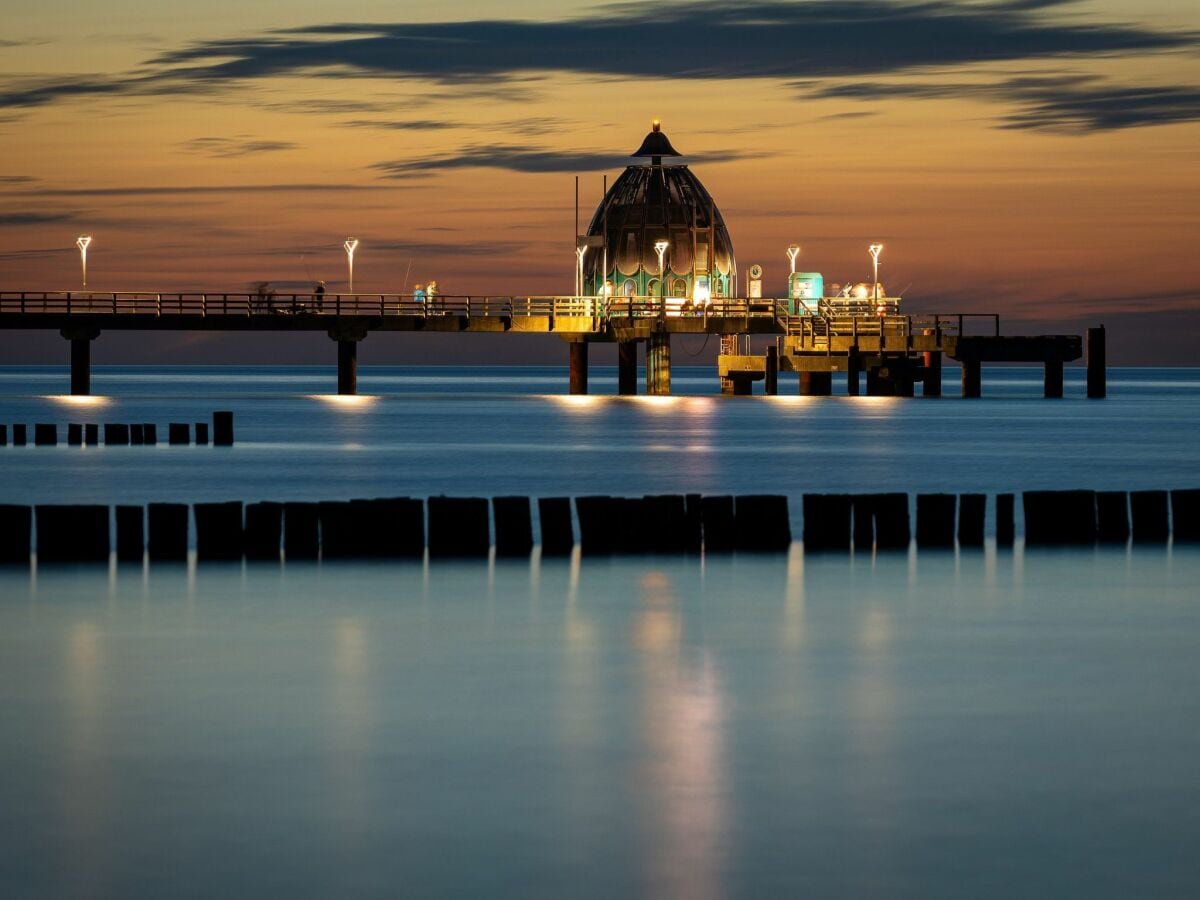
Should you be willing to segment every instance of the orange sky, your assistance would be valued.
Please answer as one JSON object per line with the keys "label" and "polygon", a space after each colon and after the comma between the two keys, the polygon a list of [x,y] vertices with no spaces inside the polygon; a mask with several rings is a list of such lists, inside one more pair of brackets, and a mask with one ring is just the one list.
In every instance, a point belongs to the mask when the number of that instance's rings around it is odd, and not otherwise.
{"label": "orange sky", "polygon": [[[103,18],[81,1],[53,3],[12,16],[0,55],[0,290],[77,287],[76,234],[92,233],[88,286],[102,290],[242,289],[257,279],[345,287],[344,236],[360,237],[354,284],[359,291],[391,291],[435,277],[447,293],[554,293],[572,289],[574,175],[581,175],[585,225],[606,173],[611,183],[655,116],[712,193],[728,221],[740,265],[763,263],[770,288],[781,290],[789,242],[802,245],[802,267],[837,281],[866,277],[870,240],[885,242],[881,279],[912,310],[997,311],[1032,328],[1109,322],[1114,361],[1200,363],[1200,278],[1194,261],[1200,203],[1200,13],[1189,3],[1053,3],[1029,12],[1020,4],[844,2],[595,6],[520,2],[460,4],[451,16],[433,4],[214,2],[180,17],[116,0]],[[0,350],[12,361],[33,362],[25,342],[0,334]],[[858,17],[847,30],[835,14],[842,6]]]}

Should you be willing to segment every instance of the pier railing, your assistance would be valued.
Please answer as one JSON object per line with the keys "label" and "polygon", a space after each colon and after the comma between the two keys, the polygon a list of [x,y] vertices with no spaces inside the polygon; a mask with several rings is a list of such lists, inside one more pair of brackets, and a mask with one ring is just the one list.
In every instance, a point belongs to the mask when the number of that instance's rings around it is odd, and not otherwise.
{"label": "pier railing", "polygon": [[786,312],[786,301],[733,298],[720,298],[698,305],[685,298],[636,297],[444,295],[384,294],[330,294],[266,292],[233,293],[181,292],[177,293],[68,291],[64,292],[0,292],[0,315],[28,314],[47,315],[115,315],[225,317],[281,316],[414,316],[567,317],[590,318],[727,317],[777,318]]}

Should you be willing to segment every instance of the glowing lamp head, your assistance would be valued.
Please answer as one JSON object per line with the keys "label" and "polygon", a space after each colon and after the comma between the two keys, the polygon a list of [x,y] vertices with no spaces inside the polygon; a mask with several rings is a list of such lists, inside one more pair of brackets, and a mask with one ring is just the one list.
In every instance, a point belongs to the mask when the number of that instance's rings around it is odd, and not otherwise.
{"label": "glowing lamp head", "polygon": [[706,306],[710,301],[711,296],[710,289],[707,285],[697,284],[694,289],[693,294],[693,301],[698,306]]}
{"label": "glowing lamp head", "polygon": [[77,238],[76,244],[81,251],[85,252],[92,241],[92,235],[82,235]]}
{"label": "glowing lamp head", "polygon": [[870,288],[864,283],[857,283],[853,289],[853,296],[858,299],[864,299],[870,296]]}
{"label": "glowing lamp head", "polygon": [[798,245],[793,244],[788,247],[786,252],[790,263],[792,275],[796,273],[796,261],[801,249]]}
{"label": "glowing lamp head", "polygon": [[880,243],[872,243],[869,247],[869,252],[873,259],[876,263],[884,246]]}
{"label": "glowing lamp head", "polygon": [[357,238],[349,237],[343,243],[344,248],[348,256],[353,256],[356,249],[359,244],[359,240]]}

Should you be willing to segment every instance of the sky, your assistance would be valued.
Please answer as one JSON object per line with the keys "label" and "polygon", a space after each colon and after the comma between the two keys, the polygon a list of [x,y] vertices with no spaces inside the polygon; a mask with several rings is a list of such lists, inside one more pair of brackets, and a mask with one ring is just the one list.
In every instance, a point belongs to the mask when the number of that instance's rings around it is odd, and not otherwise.
{"label": "sky", "polygon": [[[241,290],[262,279],[297,288],[323,278],[332,292],[346,289],[344,237],[357,236],[356,290],[393,293],[433,278],[449,294],[550,294],[573,289],[575,175],[580,177],[584,221],[656,118],[715,198],[729,225],[740,268],[760,262],[771,294],[783,292],[788,244],[801,245],[801,265],[833,282],[867,278],[869,242],[884,242],[880,279],[909,311],[998,312],[1007,331],[1079,333],[1086,325],[1107,324],[1112,363],[1200,364],[1200,6],[1192,0],[925,0],[848,0],[652,2],[361,2],[45,0],[6,11],[0,39],[0,290],[67,290],[80,284],[76,235],[90,233],[89,287],[101,290]],[[96,362],[331,361],[317,339],[166,335],[101,337],[93,351]],[[361,362],[552,361],[565,354],[552,340],[502,337],[436,342],[391,336],[363,342]],[[0,362],[65,362],[61,338],[0,333]]]}

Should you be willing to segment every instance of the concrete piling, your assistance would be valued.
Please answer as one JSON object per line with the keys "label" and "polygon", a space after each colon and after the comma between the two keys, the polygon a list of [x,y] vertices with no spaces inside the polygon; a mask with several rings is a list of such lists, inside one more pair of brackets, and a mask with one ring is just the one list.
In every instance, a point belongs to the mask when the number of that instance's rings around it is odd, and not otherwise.
{"label": "concrete piling", "polygon": [[244,554],[243,535],[243,504],[239,501],[200,503],[194,505],[197,559],[201,561],[227,561],[240,560]]}
{"label": "concrete piling", "polygon": [[1130,526],[1128,508],[1128,496],[1126,492],[1104,491],[1096,494],[1097,520],[1097,540],[1106,543],[1125,543],[1130,535]]}
{"label": "concrete piling", "polygon": [[285,558],[289,561],[300,560],[316,560],[320,554],[320,538],[318,504],[309,502],[289,502],[284,504],[283,513],[283,538]]}
{"label": "concrete piling", "polygon": [[542,557],[569,555],[574,547],[574,537],[570,499],[565,497],[542,497],[537,500],[541,542]]}
{"label": "concrete piling", "polygon": [[671,337],[669,332],[654,332],[647,338],[646,361],[647,395],[669,395],[671,391]]}
{"label": "concrete piling", "polygon": [[7,446],[8,442],[8,431],[7,424],[0,424],[0,446]]}
{"label": "concrete piling", "polygon": [[857,345],[852,345],[848,348],[847,363],[847,396],[860,396],[860,379],[859,377],[862,366],[862,362]]}
{"label": "concrete piling", "polygon": [[246,504],[243,530],[243,544],[245,556],[248,560],[279,562],[280,557],[283,515],[283,505],[277,502],[264,501]]}
{"label": "concrete piling", "polygon": [[188,423],[180,423],[174,422],[168,424],[168,445],[186,445],[190,443],[190,427]]}
{"label": "concrete piling", "polygon": [[82,446],[83,442],[83,425],[79,423],[69,423],[67,429],[67,442],[69,446]]}
{"label": "concrete piling", "polygon": [[960,547],[983,547],[985,538],[986,495],[982,494],[968,493],[959,496],[957,537]]}
{"label": "concrete piling", "polygon": [[[924,371],[922,393],[923,397],[942,397],[942,353],[938,351],[924,351],[922,359]],[[937,329],[923,329],[923,335],[938,338]]]}
{"label": "concrete piling", "polygon": [[995,501],[996,507],[996,541],[998,547],[1012,547],[1015,540],[1015,496],[1011,493],[1001,493],[996,495]]}
{"label": "concrete piling", "polygon": [[804,396],[828,396],[832,394],[832,372],[822,371],[800,371],[799,376],[799,395]]}
{"label": "concrete piling", "polygon": [[110,550],[109,507],[97,505],[37,505],[35,509],[38,563],[73,562],[107,562]]}
{"label": "concrete piling", "polygon": [[50,423],[37,423],[34,427],[34,440],[35,446],[57,446],[58,440],[57,425]]}
{"label": "concrete piling", "polygon": [[750,495],[735,497],[734,519],[736,548],[739,552],[783,552],[789,548],[792,541],[787,498],[781,495]]}
{"label": "concrete piling", "polygon": [[1024,492],[1023,498],[1026,545],[1049,545],[1086,544],[1094,542],[1096,537],[1096,497],[1094,491],[1086,490]]}
{"label": "concrete piling", "polygon": [[574,341],[569,344],[569,394],[574,395],[586,395],[588,391],[588,353],[589,345],[582,341]]}
{"label": "concrete piling", "polygon": [[735,519],[735,502],[733,496],[703,496],[700,502],[704,554],[711,554],[732,552],[737,542]]}
{"label": "concrete piling", "polygon": [[489,513],[487,499],[437,496],[428,499],[428,549],[431,557],[456,557],[487,556],[490,548]]}
{"label": "concrete piling", "polygon": [[[234,442],[233,412],[229,411],[215,411],[213,415],[213,446],[232,446]],[[196,431],[199,433],[199,426]]]}
{"label": "concrete piling", "polygon": [[805,552],[831,550],[847,551],[850,547],[852,502],[847,494],[805,494],[802,499],[803,519],[803,540]]}
{"label": "concrete piling", "polygon": [[1169,523],[1169,494],[1164,490],[1130,491],[1131,535],[1134,542],[1166,542],[1170,534]]}
{"label": "concrete piling", "polygon": [[0,504],[0,564],[8,565],[15,564],[29,566],[31,559],[32,509],[28,506],[9,504]]}
{"label": "concrete piling", "polygon": [[1171,491],[1171,510],[1173,529],[1173,538],[1176,543],[1189,542],[1200,542],[1200,489],[1187,489]]}
{"label": "concrete piling", "polygon": [[151,561],[186,561],[188,541],[188,508],[187,504],[171,503],[150,503],[147,508],[147,550]]}
{"label": "concrete piling", "polygon": [[144,433],[142,424],[138,423],[133,423],[128,426],[129,434],[129,444],[136,446],[141,446],[144,442]]}
{"label": "concrete piling", "polygon": [[116,552],[118,561],[142,564],[144,559],[145,549],[145,509],[139,505],[118,505],[115,509],[116,535]]}
{"label": "concrete piling", "polygon": [[1052,358],[1046,360],[1044,364],[1044,398],[1063,398],[1064,364],[1062,358]]}
{"label": "concrete piling", "polygon": [[144,443],[147,445],[157,445],[157,433],[156,424],[152,423],[144,423],[142,427],[143,429]]}
{"label": "concrete piling", "polygon": [[209,442],[209,425],[205,422],[196,422],[194,426],[195,440],[196,445],[207,445]]}
{"label": "concrete piling", "polygon": [[106,446],[125,446],[130,444],[130,430],[128,425],[116,423],[104,423],[104,442]]}
{"label": "concrete piling", "polygon": [[12,442],[13,446],[26,446],[27,442],[27,428],[25,424],[12,424]]}
{"label": "concrete piling", "polygon": [[387,558],[422,558],[425,550],[425,507],[422,500],[406,497],[396,497],[375,500],[353,501],[352,508],[359,510],[370,534],[368,545],[371,555]]}
{"label": "concrete piling", "polygon": [[918,494],[916,498],[916,539],[918,547],[927,548],[953,548],[955,539],[956,495],[939,493],[937,494]]}
{"label": "concrete piling", "polygon": [[877,550],[907,550],[911,540],[911,532],[908,495],[904,493],[884,493],[876,496],[874,504],[875,534],[875,545]]}
{"label": "concrete piling", "polygon": [[96,423],[86,423],[84,426],[84,441],[87,446],[98,446],[99,442],[99,425]]}
{"label": "concrete piling", "polygon": [[765,381],[764,393],[769,396],[774,396],[778,394],[779,349],[774,345],[769,345],[766,349],[764,365],[765,371],[764,381]]}
{"label": "concrete piling", "polygon": [[618,394],[624,396],[637,394],[637,341],[630,340],[618,342]]}
{"label": "concrete piling", "polygon": [[532,552],[533,538],[531,503],[528,497],[514,496],[494,497],[492,503],[493,518],[495,533],[496,556],[518,557],[527,556]]}
{"label": "concrete piling", "polygon": [[1105,328],[1102,326],[1086,329],[1085,353],[1087,369],[1087,397],[1097,399],[1106,397],[1106,347]]}
{"label": "concrete piling", "polygon": [[979,359],[963,359],[961,363],[961,397],[966,398],[980,398],[982,394],[981,365]]}

